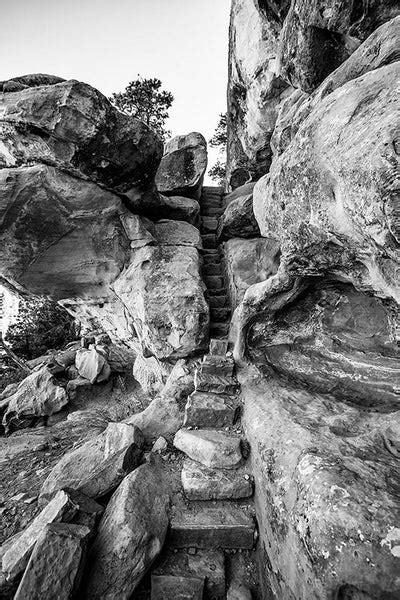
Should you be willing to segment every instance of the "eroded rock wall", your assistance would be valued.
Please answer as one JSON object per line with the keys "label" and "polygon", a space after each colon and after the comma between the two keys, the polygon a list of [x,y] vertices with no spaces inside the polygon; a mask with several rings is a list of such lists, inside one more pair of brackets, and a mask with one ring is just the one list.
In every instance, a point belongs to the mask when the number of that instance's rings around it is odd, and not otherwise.
{"label": "eroded rock wall", "polygon": [[[281,599],[397,598],[400,593],[397,520],[399,511],[397,491],[398,454],[384,432],[397,430],[400,411],[400,283],[399,208],[400,64],[399,60],[400,10],[399,2],[268,2],[237,1],[232,5],[229,99],[231,108],[229,169],[232,174],[242,153],[259,164],[262,177],[255,166],[248,174],[258,180],[253,190],[253,209],[262,237],[278,245],[279,267],[245,290],[231,329],[237,357],[243,356],[258,367],[258,376],[244,380],[246,433],[252,447],[261,538],[260,559],[266,578],[265,594]],[[286,91],[267,105],[258,102],[256,116],[251,92],[273,66],[274,76],[284,83]],[[242,54],[259,67],[235,94]],[[247,122],[266,123],[273,113],[269,128],[258,129],[259,139],[246,145]],[[263,145],[270,148],[268,164],[251,153]],[[251,28],[240,18],[245,12],[253,17]],[[229,240],[230,245],[246,249],[244,241]],[[270,31],[269,49],[260,32]],[[235,98],[240,98],[240,111],[236,110]],[[270,91],[264,80],[264,94]]]}

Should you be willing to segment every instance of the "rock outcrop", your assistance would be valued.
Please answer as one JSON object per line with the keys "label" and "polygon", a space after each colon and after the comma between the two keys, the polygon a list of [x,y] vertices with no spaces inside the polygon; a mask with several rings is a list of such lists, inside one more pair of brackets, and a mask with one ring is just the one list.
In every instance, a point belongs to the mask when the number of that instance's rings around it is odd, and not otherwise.
{"label": "rock outcrop", "polygon": [[205,139],[200,133],[193,132],[187,135],[177,136],[169,141],[165,147],[165,152],[157,172],[156,179],[156,184],[160,193],[169,196],[186,196],[198,200],[200,197],[204,175],[207,165],[207,145]]}
{"label": "rock outcrop", "polygon": [[[155,190],[154,178],[162,154],[162,143],[143,122],[118,112],[101,93],[87,85],[76,81],[50,81],[39,77],[26,78],[28,88],[3,93],[0,126],[2,141],[0,152],[0,260],[2,281],[16,292],[51,295],[92,330],[100,329],[138,351],[151,352],[160,358],[187,356],[207,344],[208,311],[200,275],[199,237],[193,225],[171,221],[156,226],[146,217],[133,214],[132,209],[156,218],[166,216],[196,222],[198,211],[195,200],[175,198],[184,189],[196,195],[201,186],[207,155],[204,138],[197,133],[171,140],[168,155],[182,162],[186,168],[171,198],[163,199]],[[160,293],[155,307],[155,286],[159,286]],[[137,295],[143,292],[147,298],[138,303]],[[181,247],[188,244],[193,247],[184,252]],[[182,308],[191,304],[187,315]],[[179,176],[173,164],[172,175]],[[156,210],[157,206],[163,207],[159,216]],[[185,273],[184,286],[180,278]]]}

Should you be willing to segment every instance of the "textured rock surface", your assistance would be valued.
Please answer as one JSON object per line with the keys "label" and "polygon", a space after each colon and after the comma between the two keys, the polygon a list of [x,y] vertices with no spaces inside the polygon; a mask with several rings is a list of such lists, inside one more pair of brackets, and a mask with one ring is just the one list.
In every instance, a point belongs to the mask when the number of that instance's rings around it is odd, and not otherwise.
{"label": "textured rock surface", "polygon": [[247,240],[235,238],[224,243],[224,252],[229,290],[232,306],[235,307],[241,302],[247,289],[254,284],[264,281],[277,272],[279,264],[279,256],[280,250],[279,243],[272,239],[262,238]]}
{"label": "textured rock surface", "polygon": [[176,246],[191,246],[201,250],[202,244],[200,234],[198,229],[189,223],[182,221],[165,219],[157,222],[154,227],[155,233],[155,237],[159,245]]}
{"label": "textured rock surface", "polygon": [[180,429],[176,434],[174,438],[174,446],[183,452],[192,459],[210,468],[221,468],[234,469],[238,467],[243,459],[241,451],[241,440],[239,436],[229,433],[211,430],[203,429],[197,431],[184,429]]}
{"label": "textured rock surface", "polygon": [[15,596],[15,600],[34,600],[38,598],[56,598],[60,600],[68,600],[78,589],[80,577],[80,571],[83,566],[83,559],[90,530],[88,527],[73,524],[55,523],[47,526],[38,540],[33,551],[22,579]]}
{"label": "textured rock surface", "polygon": [[204,175],[207,165],[207,147],[205,139],[200,133],[193,132],[186,135],[177,136],[169,141],[165,147],[165,152],[157,172],[156,179],[156,184],[160,193],[169,196],[186,196],[190,198],[199,199]]}
{"label": "textured rock surface", "polygon": [[135,588],[162,548],[168,525],[167,510],[169,499],[160,477],[160,472],[153,465],[145,464],[126,477],[112,497],[99,524],[99,528],[88,558],[89,569],[86,581],[86,598],[117,598],[126,599],[130,598]]}
{"label": "textured rock surface", "polygon": [[22,427],[29,426],[34,419],[41,416],[48,416],[61,410],[68,402],[68,397],[65,389],[58,385],[53,376],[45,366],[29,375],[20,383],[16,391],[6,399],[8,406],[3,418],[3,422],[6,432],[11,432]]}
{"label": "textured rock surface", "polygon": [[260,233],[258,225],[253,212],[253,194],[251,193],[246,195],[240,196],[230,201],[227,196],[228,205],[223,214],[220,220],[218,230],[218,236],[223,239],[228,239],[233,237],[246,238],[259,237]]}
{"label": "textured rock surface", "polygon": [[189,500],[204,500],[237,499],[249,497],[253,494],[253,485],[251,477],[243,471],[235,471],[219,469],[210,469],[190,459],[185,459],[181,475],[182,484],[185,495]]}

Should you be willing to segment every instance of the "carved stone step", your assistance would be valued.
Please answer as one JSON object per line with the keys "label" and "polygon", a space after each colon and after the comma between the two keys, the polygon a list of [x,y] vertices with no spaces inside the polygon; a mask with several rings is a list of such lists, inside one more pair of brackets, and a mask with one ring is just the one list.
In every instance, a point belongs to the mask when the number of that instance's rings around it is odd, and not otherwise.
{"label": "carved stone step", "polygon": [[221,287],[223,288],[213,288],[209,290],[209,293],[210,297],[213,296],[228,296],[227,289],[226,287]]}
{"label": "carved stone step", "polygon": [[181,474],[181,479],[184,492],[188,500],[196,501],[242,499],[252,496],[253,492],[253,480],[249,473],[242,469],[233,471],[232,470],[212,469],[206,467],[188,458],[184,462]]}
{"label": "carved stone step", "polygon": [[230,307],[226,306],[227,307],[219,308],[211,308],[210,313],[210,318],[212,322],[215,322],[230,321],[231,311]]}
{"label": "carved stone step", "polygon": [[172,546],[184,548],[194,547],[202,549],[250,549],[254,546],[255,526],[253,518],[244,511],[234,507],[224,507],[218,508],[208,508],[198,511],[178,511],[171,517],[169,541]]}
{"label": "carved stone step", "polygon": [[218,219],[211,217],[203,217],[201,221],[201,226],[204,232],[215,232],[218,228]]}
{"label": "carved stone step", "polygon": [[211,308],[221,308],[225,307],[228,303],[228,299],[226,295],[216,296],[209,295],[209,297],[208,301]]}
{"label": "carved stone step", "polygon": [[[204,596],[205,600],[225,600],[225,559],[223,551],[219,550],[209,551],[203,550],[199,550],[194,554],[190,554],[184,550],[168,549],[163,551],[153,569],[153,575],[179,575],[182,577],[193,577],[201,579],[205,579]],[[173,600],[179,600],[177,597]]]}
{"label": "carved stone step", "polygon": [[221,215],[224,211],[224,209],[221,205],[220,209],[219,207],[204,207],[201,212],[201,216],[208,216],[212,217],[212,216],[216,217]]}
{"label": "carved stone step", "polygon": [[208,263],[210,264],[205,264],[203,268],[203,272],[206,276],[210,276],[221,275],[222,271],[222,267],[220,263]]}
{"label": "carved stone step", "polygon": [[240,408],[234,400],[229,396],[211,394],[200,392],[194,392],[188,399],[185,409],[185,415],[183,425],[185,427],[214,428],[222,428],[228,426],[233,425],[237,419],[240,411]]}
{"label": "carved stone step", "polygon": [[206,373],[209,375],[222,375],[225,377],[233,377],[235,369],[235,362],[232,357],[228,356],[215,356],[207,354],[203,359],[199,367],[200,373]]}
{"label": "carved stone step", "polygon": [[181,429],[175,435],[173,443],[175,447],[179,449],[192,459],[210,468],[219,468],[234,469],[239,467],[243,462],[242,448],[243,444],[240,436],[235,434],[208,429],[195,430]]}
{"label": "carved stone step", "polygon": [[206,276],[205,278],[205,282],[208,288],[211,289],[211,288],[216,289],[220,289],[224,287],[224,278],[220,276],[217,276],[213,275],[211,276]]}
{"label": "carved stone step", "polygon": [[215,234],[202,234],[201,237],[204,249],[205,248],[213,249],[216,248],[217,243]]}
{"label": "carved stone step", "polygon": [[222,337],[226,336],[229,332],[230,323],[229,321],[227,322],[211,322],[210,325],[210,335],[217,337],[221,336]]}
{"label": "carved stone step", "polygon": [[202,578],[187,577],[168,575],[152,575],[151,582],[151,600],[202,600],[205,580]]}
{"label": "carved stone step", "polygon": [[222,357],[220,356],[225,356],[228,350],[228,340],[226,339],[212,339],[211,337],[209,347],[209,354],[213,356]]}
{"label": "carved stone step", "polygon": [[240,388],[240,385],[235,378],[216,375],[207,374],[196,371],[195,373],[194,382],[196,391],[209,392],[217,394],[234,394],[238,392]]}

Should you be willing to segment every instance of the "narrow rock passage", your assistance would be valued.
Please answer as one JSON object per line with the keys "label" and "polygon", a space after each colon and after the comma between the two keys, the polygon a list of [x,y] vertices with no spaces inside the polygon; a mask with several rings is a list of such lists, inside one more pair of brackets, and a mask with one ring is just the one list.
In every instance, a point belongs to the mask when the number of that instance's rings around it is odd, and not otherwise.
{"label": "narrow rock passage", "polygon": [[187,399],[183,427],[175,435],[174,446],[185,455],[181,472],[181,482],[185,503],[172,507],[169,535],[166,542],[167,551],[152,573],[152,600],[204,598],[210,600],[234,599],[238,584],[243,595],[245,587],[243,569],[249,571],[249,565],[253,564],[256,533],[254,508],[252,500],[254,484],[247,464],[248,444],[244,437],[240,419],[241,410],[240,387],[235,374],[235,363],[228,349],[227,339],[231,312],[225,280],[222,256],[217,244],[218,219],[224,211],[222,189],[205,187],[201,199],[201,230],[204,260],[203,273],[210,309],[210,351],[202,360],[195,373],[195,390]]}
{"label": "narrow rock passage", "polygon": [[218,220],[224,210],[223,198],[224,194],[223,189],[219,187],[203,187],[200,203],[201,211],[200,209],[201,221],[200,229],[203,245],[203,275],[204,281],[207,287],[207,294],[210,307],[210,338],[222,338],[228,335],[231,310],[224,272],[222,255],[217,243],[217,238]]}

